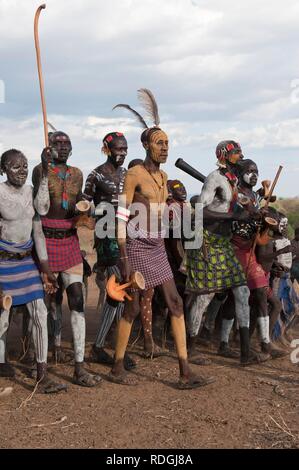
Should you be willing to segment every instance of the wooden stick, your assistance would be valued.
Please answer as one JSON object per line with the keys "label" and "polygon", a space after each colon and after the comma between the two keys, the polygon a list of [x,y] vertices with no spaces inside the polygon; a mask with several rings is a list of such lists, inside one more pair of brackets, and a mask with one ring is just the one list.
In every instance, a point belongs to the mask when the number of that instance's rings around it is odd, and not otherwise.
{"label": "wooden stick", "polygon": [[271,186],[266,202],[265,207],[268,207],[271,197],[273,193],[283,167],[280,165],[277,172],[274,180]]}
{"label": "wooden stick", "polygon": [[44,132],[45,146],[47,147],[49,146],[48,137],[48,132],[47,115],[45,98],[44,93],[44,85],[42,73],[41,59],[39,42],[38,29],[39,15],[40,17],[41,10],[46,8],[46,4],[41,4],[38,8],[35,14],[34,23],[34,33],[35,45],[37,61],[38,74],[39,78],[40,91],[42,107]]}

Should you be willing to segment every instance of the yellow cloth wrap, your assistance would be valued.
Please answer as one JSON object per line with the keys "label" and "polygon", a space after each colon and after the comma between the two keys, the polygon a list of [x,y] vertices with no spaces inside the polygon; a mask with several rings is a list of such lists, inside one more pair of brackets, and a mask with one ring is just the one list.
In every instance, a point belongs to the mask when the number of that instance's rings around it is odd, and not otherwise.
{"label": "yellow cloth wrap", "polygon": [[122,360],[123,360],[126,350],[131,332],[132,324],[122,317],[118,323],[117,330],[117,336],[115,352],[115,361]]}
{"label": "yellow cloth wrap", "polygon": [[173,315],[171,317],[171,323],[173,335],[177,353],[180,360],[181,359],[186,360],[187,358],[186,332],[184,316],[182,314],[179,318]]}

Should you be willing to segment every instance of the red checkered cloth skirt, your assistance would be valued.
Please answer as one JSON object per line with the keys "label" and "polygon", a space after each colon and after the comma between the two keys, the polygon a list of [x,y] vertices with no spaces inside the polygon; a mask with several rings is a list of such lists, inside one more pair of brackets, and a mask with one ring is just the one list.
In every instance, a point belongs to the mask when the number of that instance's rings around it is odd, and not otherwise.
{"label": "red checkered cloth skirt", "polygon": [[[127,238],[127,253],[132,270],[141,272],[145,281],[145,290],[158,286],[174,278],[166,253],[163,235],[162,233],[157,234],[144,232],[143,230],[138,230],[138,238]],[[129,224],[128,225],[128,235],[130,235]]]}
{"label": "red checkered cloth skirt", "polygon": [[[49,263],[50,269],[54,272],[62,272],[83,262],[80,250],[79,240],[77,234],[76,234],[69,237],[61,239],[50,238],[46,238],[46,243]],[[58,220],[59,219],[49,219],[45,217],[41,217],[43,227],[62,229],[70,229],[75,227],[75,218]]]}
{"label": "red checkered cloth skirt", "polygon": [[242,266],[247,279],[247,285],[250,290],[269,286],[269,277],[262,267],[257,261],[255,253],[251,253],[252,241],[245,240],[240,237],[235,235],[232,239],[232,242],[234,249],[235,254]]}

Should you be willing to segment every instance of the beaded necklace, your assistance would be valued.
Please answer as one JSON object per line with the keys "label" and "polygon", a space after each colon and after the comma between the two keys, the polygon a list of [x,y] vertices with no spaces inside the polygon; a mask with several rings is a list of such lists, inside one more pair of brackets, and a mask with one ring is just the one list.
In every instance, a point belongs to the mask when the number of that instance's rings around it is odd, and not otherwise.
{"label": "beaded necklace", "polygon": [[68,210],[69,202],[66,185],[67,180],[71,175],[70,167],[66,164],[66,171],[65,173],[61,171],[58,167],[56,167],[54,163],[51,163],[51,167],[53,171],[60,180],[62,180],[63,184],[62,201],[62,208],[66,210]]}

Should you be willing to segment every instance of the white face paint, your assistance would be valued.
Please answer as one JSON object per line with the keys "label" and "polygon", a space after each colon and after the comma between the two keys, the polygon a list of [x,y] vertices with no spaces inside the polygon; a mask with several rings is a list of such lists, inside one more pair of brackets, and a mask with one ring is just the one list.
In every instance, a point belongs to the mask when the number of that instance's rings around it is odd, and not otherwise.
{"label": "white face paint", "polygon": [[255,185],[257,181],[258,177],[258,175],[254,172],[250,172],[252,173],[245,173],[243,176],[244,181],[248,184],[251,185]]}
{"label": "white face paint", "polygon": [[286,229],[288,225],[288,219],[286,218],[282,218],[279,223],[279,232],[282,234]]}

